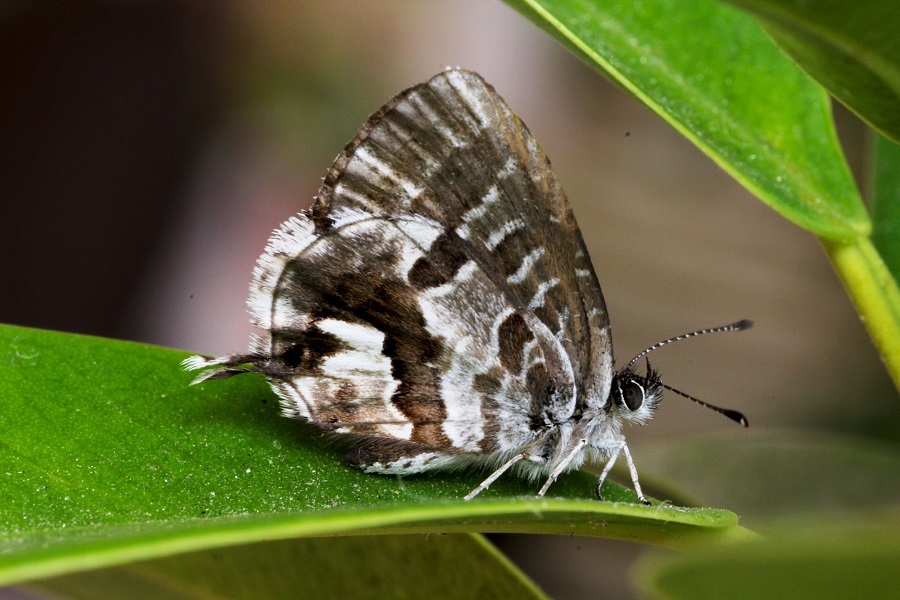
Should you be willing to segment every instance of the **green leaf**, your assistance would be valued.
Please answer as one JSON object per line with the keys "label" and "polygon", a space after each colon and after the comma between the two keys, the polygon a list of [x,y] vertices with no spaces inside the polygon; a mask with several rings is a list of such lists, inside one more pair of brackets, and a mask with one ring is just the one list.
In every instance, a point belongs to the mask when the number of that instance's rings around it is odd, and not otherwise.
{"label": "green leaf", "polygon": [[872,240],[895,280],[900,279],[900,145],[880,136],[874,136],[872,156],[872,212],[874,224]]}
{"label": "green leaf", "polygon": [[653,598],[700,600],[726,598],[737,600],[765,598],[806,599],[886,598],[895,597],[900,584],[900,514],[895,512],[856,522],[852,519],[828,520],[819,518],[811,522],[795,522],[783,536],[727,546],[713,545],[688,554],[650,559],[638,570],[637,579],[645,594]]}
{"label": "green leaf", "polygon": [[709,0],[647,0],[635,3],[629,0],[507,0],[512,5],[656,112],[768,205],[793,222],[824,238],[844,241],[869,233],[870,223],[837,141],[827,95],[782,53],[748,14]]}
{"label": "green leaf", "polygon": [[585,473],[566,474],[551,489],[551,498],[534,500],[535,484],[504,476],[474,502],[460,500],[483,478],[483,473],[441,474],[403,479],[366,475],[341,463],[342,449],[326,441],[319,429],[280,417],[276,399],[260,376],[246,376],[189,387],[191,376],[178,368],[187,353],[125,342],[0,325],[3,370],[0,374],[0,476],[4,477],[0,507],[0,585],[195,550],[266,540],[354,533],[501,532],[558,533],[615,537],[678,547],[697,539],[748,536],[729,511],[638,505],[632,492],[611,484],[603,489],[610,503],[590,500],[595,478]]}
{"label": "green leaf", "polygon": [[479,535],[399,536],[359,536],[325,539],[293,539],[196,552],[89,572],[71,574],[48,579],[29,585],[31,589],[72,599],[169,598],[210,598],[249,599],[302,597],[310,600],[318,598],[546,598],[543,593],[487,541]]}
{"label": "green leaf", "polygon": [[[656,447],[644,448],[641,453],[642,483],[652,482],[653,472],[661,473],[709,502],[725,499],[740,512],[742,520],[764,534],[785,526],[785,522],[800,514],[817,513],[820,517],[845,515],[850,511],[874,511],[900,505],[900,479],[896,476],[900,461],[900,445],[862,437],[796,429],[751,428],[737,438],[731,433],[694,436]],[[722,474],[740,474],[734,478]]]}
{"label": "green leaf", "polygon": [[758,16],[765,29],[786,53],[839,100],[872,126],[896,142],[900,142],[900,36],[898,30],[900,19],[900,4],[894,0],[869,0],[862,2],[843,0],[728,0]]}

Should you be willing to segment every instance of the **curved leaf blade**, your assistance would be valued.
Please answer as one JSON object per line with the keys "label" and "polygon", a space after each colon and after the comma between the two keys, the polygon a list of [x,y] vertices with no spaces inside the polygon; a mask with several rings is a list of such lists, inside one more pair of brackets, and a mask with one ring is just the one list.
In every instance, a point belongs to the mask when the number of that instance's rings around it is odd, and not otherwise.
{"label": "curved leaf blade", "polygon": [[189,387],[191,376],[177,367],[186,353],[139,344],[0,325],[3,370],[0,374],[0,463],[5,467],[0,509],[0,584],[214,547],[301,536],[364,533],[457,532],[538,532],[609,536],[680,547],[696,537],[745,536],[732,512],[634,504],[634,493],[612,484],[603,490],[612,503],[590,500],[595,477],[577,472],[561,478],[551,489],[551,499],[533,500],[534,484],[504,477],[473,503],[460,500],[484,475],[474,472],[399,479],[364,474],[341,463],[342,450],[324,442],[320,430],[278,416],[277,402],[261,378],[248,376]]}
{"label": "curved leaf blade", "polygon": [[703,600],[709,598],[782,598],[801,599],[891,598],[900,587],[900,571],[896,568],[900,561],[900,518],[894,514],[876,515],[864,520],[844,519],[839,522],[819,518],[807,523],[793,522],[791,531],[782,536],[725,546],[713,545],[684,555],[652,558],[641,566],[636,577],[645,594],[652,598]]}
{"label": "curved leaf blade", "polygon": [[900,142],[900,38],[897,25],[900,21],[900,4],[892,0],[871,0],[867,2],[837,2],[833,0],[728,0],[756,15],[766,30],[785,52],[840,101],[873,127],[895,142]]}
{"label": "curved leaf blade", "polygon": [[[900,478],[896,477],[900,460],[900,445],[866,437],[796,429],[755,428],[743,433],[740,444],[734,444],[734,437],[723,433],[700,435],[642,451],[643,478],[649,480],[654,472],[665,474],[710,502],[727,498],[740,512],[742,520],[764,534],[777,532],[798,515],[815,514],[822,518],[839,518],[853,511],[873,512],[900,505]],[[717,476],[722,473],[740,473],[740,486],[732,478]]]}
{"label": "curved leaf blade", "polygon": [[507,0],[516,8],[656,112],[758,197],[790,221],[820,236],[845,241],[870,232],[868,217],[843,156],[832,124],[828,95],[789,60],[762,31],[753,18],[736,9],[710,1],[648,0],[640,3],[618,0],[599,3],[588,0]]}
{"label": "curved leaf blade", "polygon": [[546,598],[540,589],[481,536],[471,534],[442,536],[358,536],[324,539],[291,539],[219,549],[157,559],[91,572],[69,574],[33,583],[28,587],[73,599],[116,599],[125,597],[191,599],[201,597],[227,599],[290,598],[398,598],[414,596],[425,598]]}

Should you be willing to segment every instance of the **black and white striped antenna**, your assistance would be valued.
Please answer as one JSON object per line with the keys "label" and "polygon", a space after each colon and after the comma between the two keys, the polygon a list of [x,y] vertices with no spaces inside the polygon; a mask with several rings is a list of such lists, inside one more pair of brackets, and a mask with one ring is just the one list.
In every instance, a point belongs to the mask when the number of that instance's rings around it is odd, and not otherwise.
{"label": "black and white striped antenna", "polygon": [[[697,330],[666,339],[651,346],[639,353],[624,368],[629,371],[637,361],[654,350],[673,342],[706,334],[733,331],[740,331],[750,328],[754,323],[750,320],[745,319],[728,325]],[[748,428],[749,424],[744,415],[738,411],[721,407],[708,403],[672,387],[660,382],[663,387],[688,399],[700,405],[715,411]]]}

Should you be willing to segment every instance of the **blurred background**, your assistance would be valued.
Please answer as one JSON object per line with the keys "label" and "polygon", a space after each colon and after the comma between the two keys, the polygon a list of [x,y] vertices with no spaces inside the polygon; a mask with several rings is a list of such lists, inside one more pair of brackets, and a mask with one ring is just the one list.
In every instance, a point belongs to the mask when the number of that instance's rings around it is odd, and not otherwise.
{"label": "blurred background", "polygon": [[[251,270],[271,231],[293,213],[308,206],[333,159],[370,114],[401,89],[425,80],[448,65],[475,69],[496,87],[541,142],[569,196],[592,256],[608,304],[620,363],[658,340],[693,329],[752,317],[757,325],[747,332],[686,341],[653,354],[665,382],[700,397],[747,413],[750,431],[671,394],[650,426],[626,431],[639,470],[671,477],[676,445],[710,437],[722,464],[751,440],[828,434],[882,445],[900,440],[896,392],[817,240],[768,209],[646,108],[573,57],[548,36],[500,1],[469,0],[450,2],[332,0],[328,2],[66,1],[5,2],[0,9],[0,253],[5,257],[0,322],[133,340],[213,354],[244,350],[250,329],[244,306]],[[608,592],[627,598],[627,569],[642,546],[605,540],[504,536],[495,541],[557,599]],[[840,135],[857,176],[863,172],[864,128],[839,108]],[[737,493],[746,483],[739,458],[711,468],[714,478]]]}

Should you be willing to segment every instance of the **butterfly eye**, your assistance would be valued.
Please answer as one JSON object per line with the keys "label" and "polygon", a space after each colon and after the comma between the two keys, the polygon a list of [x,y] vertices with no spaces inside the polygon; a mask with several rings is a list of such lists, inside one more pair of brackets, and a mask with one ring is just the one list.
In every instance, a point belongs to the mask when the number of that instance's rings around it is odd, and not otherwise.
{"label": "butterfly eye", "polygon": [[638,410],[643,403],[645,395],[643,387],[634,381],[630,381],[622,388],[622,398],[625,405],[629,410],[634,411]]}

